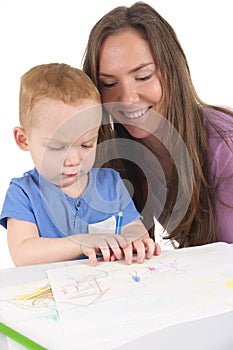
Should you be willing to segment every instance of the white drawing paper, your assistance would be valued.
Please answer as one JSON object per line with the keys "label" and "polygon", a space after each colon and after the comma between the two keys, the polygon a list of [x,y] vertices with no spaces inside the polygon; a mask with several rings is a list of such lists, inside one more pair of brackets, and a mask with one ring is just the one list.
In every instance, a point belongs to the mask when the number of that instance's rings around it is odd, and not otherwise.
{"label": "white drawing paper", "polygon": [[[88,261],[71,262],[47,271],[48,279],[15,286],[0,288],[0,320],[50,350],[107,350],[114,349],[127,342],[145,335],[173,325],[203,318],[233,310],[233,251],[232,246],[224,243],[213,243],[206,246],[165,251],[158,257],[147,260],[142,264],[134,263],[128,266],[122,261],[108,263],[100,262],[97,267],[91,267]],[[9,350],[18,350],[22,348],[16,343],[9,340]]]}
{"label": "white drawing paper", "polygon": [[71,334],[78,333],[83,341],[93,343],[93,338],[89,334],[95,335],[95,342],[97,346],[103,343],[113,343],[120,344],[146,334],[173,325],[233,310],[233,251],[231,246],[223,243],[217,243],[201,247],[189,248],[173,251],[163,252],[161,256],[147,260],[142,264],[134,263],[128,266],[123,262],[100,263],[97,267],[92,267],[87,264],[66,267],[59,269],[47,271],[48,276],[56,303],[62,326],[65,334]]}

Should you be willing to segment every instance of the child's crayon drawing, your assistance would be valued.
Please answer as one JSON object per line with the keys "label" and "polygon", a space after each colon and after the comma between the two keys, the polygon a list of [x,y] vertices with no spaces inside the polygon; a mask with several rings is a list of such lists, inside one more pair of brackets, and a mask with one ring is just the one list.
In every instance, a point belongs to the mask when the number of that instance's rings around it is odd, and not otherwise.
{"label": "child's crayon drawing", "polygon": [[51,287],[48,281],[44,281],[20,286],[17,287],[17,291],[13,288],[7,290],[8,295],[6,294],[0,296],[1,314],[3,311],[5,307],[6,309],[9,305],[31,312],[36,312],[37,316],[40,315],[41,318],[45,318],[50,319],[57,322],[59,318]]}
{"label": "child's crayon drawing", "polygon": [[[79,348],[83,350],[108,350],[119,346],[131,340],[173,325],[215,315],[233,310],[233,250],[231,246],[223,243],[215,243],[205,246],[162,252],[161,256],[155,256],[141,264],[134,262],[130,265],[126,265],[123,261],[109,262],[101,262],[95,267],[91,267],[88,260],[65,265],[47,271],[48,280],[39,281],[29,284],[0,289],[0,313],[1,321],[15,327],[21,333],[26,330],[26,335],[39,343],[43,338],[43,345],[52,350],[75,350]],[[20,349],[11,344],[10,350]]]}
{"label": "child's crayon drawing", "polygon": [[[133,320],[140,320],[146,325],[148,320],[158,329],[177,323],[207,316],[215,313],[216,303],[220,305],[217,310],[223,312],[232,310],[233,298],[230,293],[233,288],[233,265],[226,263],[226,258],[222,257],[222,264],[218,264],[218,272],[214,266],[216,259],[221,260],[217,249],[218,245],[213,244],[206,247],[164,252],[161,256],[156,256],[142,264],[134,263],[126,266],[123,262],[100,263],[97,267],[92,267],[87,264],[66,267],[47,271],[63,327],[64,332],[68,334],[74,332],[78,325],[79,331],[85,331],[86,323],[90,318],[89,327],[98,330],[103,327],[118,327],[121,322],[127,327]],[[221,282],[223,275],[218,273],[220,267],[225,274],[225,282]],[[218,292],[214,293],[209,297],[208,290],[218,288]],[[232,248],[226,252],[233,255]],[[134,327],[127,332],[135,331]],[[147,326],[151,327],[149,321]]]}

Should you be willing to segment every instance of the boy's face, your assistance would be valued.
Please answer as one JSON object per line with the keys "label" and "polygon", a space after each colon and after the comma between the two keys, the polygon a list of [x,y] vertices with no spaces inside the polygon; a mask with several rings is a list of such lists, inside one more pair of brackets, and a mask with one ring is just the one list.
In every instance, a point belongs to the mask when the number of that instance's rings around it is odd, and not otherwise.
{"label": "boy's face", "polygon": [[61,101],[49,99],[43,99],[35,105],[32,112],[38,121],[36,125],[31,128],[28,143],[29,149],[36,168],[42,176],[60,188],[65,192],[69,192],[73,188],[82,183],[86,179],[86,175],[92,167],[95,159],[96,148],[99,128],[101,123],[101,106],[97,101],[87,100],[83,100],[77,106],[65,104]]}

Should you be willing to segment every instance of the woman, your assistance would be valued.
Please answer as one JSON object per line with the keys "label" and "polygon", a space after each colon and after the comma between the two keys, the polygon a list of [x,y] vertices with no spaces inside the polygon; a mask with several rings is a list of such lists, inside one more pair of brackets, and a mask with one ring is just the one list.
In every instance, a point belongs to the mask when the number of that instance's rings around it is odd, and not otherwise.
{"label": "woman", "polygon": [[[233,242],[233,111],[228,108],[207,105],[198,96],[192,84],[188,64],[184,53],[173,29],[152,7],[142,2],[138,2],[128,8],[123,6],[115,8],[100,19],[91,31],[84,57],[83,70],[89,75],[101,92],[105,119],[100,136],[100,144],[105,139],[114,140],[123,165],[123,169],[112,159],[116,157],[112,152],[105,160],[105,166],[115,166],[133,186],[133,197],[138,209],[142,214],[147,228],[153,233],[153,216],[159,221],[167,232],[167,237],[182,247],[200,245],[218,241]],[[111,150],[115,147],[107,147]]]}

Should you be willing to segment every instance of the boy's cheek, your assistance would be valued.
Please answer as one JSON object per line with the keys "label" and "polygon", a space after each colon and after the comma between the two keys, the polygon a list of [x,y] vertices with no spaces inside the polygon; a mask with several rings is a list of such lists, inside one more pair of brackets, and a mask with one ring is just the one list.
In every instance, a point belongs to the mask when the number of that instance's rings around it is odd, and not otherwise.
{"label": "boy's cheek", "polygon": [[95,151],[91,151],[84,159],[81,165],[80,171],[81,169],[81,171],[86,173],[93,167],[95,160]]}
{"label": "boy's cheek", "polygon": [[63,160],[60,159],[55,157],[49,156],[45,157],[44,157],[41,163],[40,163],[38,171],[44,178],[51,182],[53,182],[52,180],[56,178],[60,178],[60,177],[63,172]]}

